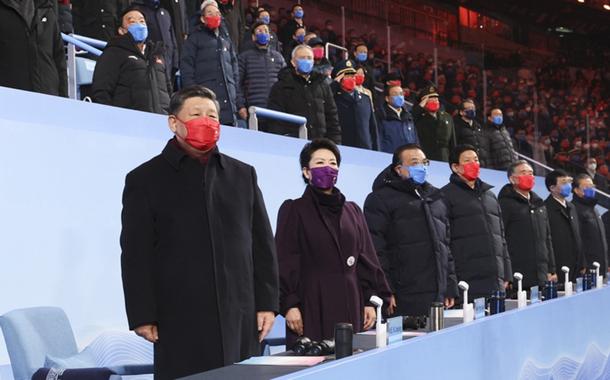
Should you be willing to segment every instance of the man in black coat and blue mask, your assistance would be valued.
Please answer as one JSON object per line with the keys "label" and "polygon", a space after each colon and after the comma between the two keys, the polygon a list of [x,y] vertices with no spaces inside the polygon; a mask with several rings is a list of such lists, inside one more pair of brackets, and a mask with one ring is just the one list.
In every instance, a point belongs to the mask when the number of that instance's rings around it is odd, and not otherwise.
{"label": "man in black coat and blue mask", "polygon": [[457,284],[454,268],[453,257],[450,250],[450,239],[448,210],[439,190],[426,181],[429,163],[422,149],[417,144],[407,144],[396,149],[393,155],[392,163],[377,177],[373,185],[373,192],[369,194],[365,202],[364,211],[373,242],[393,295],[388,311],[390,315],[394,313],[405,316],[427,315],[432,302],[444,302],[446,307],[452,307],[457,293]]}
{"label": "man in black coat and blue mask", "polygon": [[608,268],[608,245],[607,243],[604,224],[595,208],[597,204],[595,186],[591,177],[587,174],[579,174],[574,178],[573,189],[573,201],[578,217],[582,246],[585,259],[585,268],[592,268],[592,263],[597,261],[600,265],[600,274],[606,275]]}
{"label": "man in black coat and blue mask", "polygon": [[482,181],[479,177],[480,167],[477,153],[474,147],[469,145],[459,145],[452,150],[449,159],[449,163],[452,171],[449,184],[445,185],[442,189],[448,209],[451,228],[451,249],[455,262],[456,274],[459,281],[465,281],[470,285],[469,294],[475,298],[482,297],[490,297],[494,291],[504,291],[512,279],[512,267],[506,244],[501,210],[496,196],[491,192],[492,186]]}

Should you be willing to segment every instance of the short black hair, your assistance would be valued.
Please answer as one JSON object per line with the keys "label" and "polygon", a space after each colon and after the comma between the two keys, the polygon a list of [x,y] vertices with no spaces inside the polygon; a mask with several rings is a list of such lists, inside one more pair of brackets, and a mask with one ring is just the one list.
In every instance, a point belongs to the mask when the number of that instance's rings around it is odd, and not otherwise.
{"label": "short black hair", "polygon": [[450,168],[452,168],[452,164],[459,164],[459,159],[462,153],[466,152],[467,151],[474,151],[477,155],[478,157],[478,152],[476,148],[474,146],[467,144],[461,144],[456,146],[455,146],[453,150],[450,152],[449,159],[449,164]]}
{"label": "short black hair", "polygon": [[119,27],[122,27],[123,23],[123,19],[126,14],[133,11],[137,11],[142,14],[146,22],[146,16],[144,12],[141,8],[141,7],[136,5],[132,5],[123,9],[119,16],[118,20],[119,22]]}
{"label": "short black hair", "polygon": [[303,8],[302,4],[296,3],[298,4],[294,4],[291,9],[291,12],[294,12],[294,9],[297,7],[301,7],[303,10]]}
{"label": "short black hair", "polygon": [[297,35],[297,31],[301,29],[303,29],[306,33],[306,28],[303,26],[297,26],[294,31],[293,34],[293,36],[296,36]]}
{"label": "short black hair", "polygon": [[353,49],[355,50],[353,51],[356,51],[358,47],[363,46],[367,48],[368,51],[368,47],[367,45],[364,41],[360,41],[355,44]]}
{"label": "short black hair", "polygon": [[401,86],[403,85],[391,85],[385,84],[384,89],[384,94],[385,96],[389,96],[389,93],[392,88],[397,87],[401,87],[399,88],[403,89],[403,93],[404,95],[404,88]]}
{"label": "short black hair", "polygon": [[169,115],[176,115],[180,112],[182,107],[187,99],[195,97],[199,97],[209,99],[213,101],[216,106],[218,112],[220,115],[220,106],[217,100],[215,93],[211,90],[203,86],[199,85],[194,85],[192,86],[186,87],[174,93],[171,98],[168,111]]}
{"label": "short black hair", "polygon": [[532,166],[529,162],[523,159],[519,159],[521,160],[517,160],[511,163],[507,169],[507,178],[509,178],[513,175],[515,170],[518,166],[526,164],[532,167]]}
{"label": "short black hair", "polygon": [[251,30],[251,34],[254,35],[256,30],[259,26],[264,25],[268,27],[268,25],[262,22],[257,22],[253,24]]}
{"label": "short black hair", "polygon": [[[301,168],[308,168],[311,157],[315,151],[322,149],[326,149],[332,152],[335,157],[337,162],[337,166],[340,166],[341,162],[341,157],[340,152],[336,144],[332,140],[325,138],[316,138],[306,144],[303,148],[300,154],[300,162]],[[303,179],[305,183],[310,183],[303,174]]]}
{"label": "short black hair", "polygon": [[575,176],[573,182],[573,191],[577,188],[579,188],[580,184],[581,181],[587,179],[592,179],[590,178],[592,177],[585,173],[582,173]]}
{"label": "short black hair", "polygon": [[396,166],[402,162],[401,157],[402,153],[407,150],[413,150],[417,149],[422,151],[423,153],[423,150],[420,145],[419,145],[415,143],[410,143],[399,146],[395,150],[392,157],[392,166]]}
{"label": "short black hair", "polygon": [[469,98],[465,98],[460,102],[459,107],[458,107],[460,111],[464,111],[465,109],[464,103],[471,103],[476,106],[476,105],[473,99]]}
{"label": "short black hair", "polygon": [[562,177],[569,177],[569,175],[565,170],[561,169],[555,169],[546,175],[545,180],[545,185],[548,191],[550,191],[550,187],[552,186],[556,186],[557,184],[557,180]]}

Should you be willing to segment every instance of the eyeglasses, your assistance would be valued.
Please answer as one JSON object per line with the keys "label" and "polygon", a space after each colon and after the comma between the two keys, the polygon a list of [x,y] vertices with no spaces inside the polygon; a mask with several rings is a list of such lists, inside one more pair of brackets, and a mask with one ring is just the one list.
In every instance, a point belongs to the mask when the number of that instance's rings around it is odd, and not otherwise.
{"label": "eyeglasses", "polygon": [[430,165],[430,161],[427,159],[424,160],[420,162],[419,161],[415,162],[411,162],[407,165],[403,165],[406,166],[415,166],[422,165],[426,167],[428,167]]}

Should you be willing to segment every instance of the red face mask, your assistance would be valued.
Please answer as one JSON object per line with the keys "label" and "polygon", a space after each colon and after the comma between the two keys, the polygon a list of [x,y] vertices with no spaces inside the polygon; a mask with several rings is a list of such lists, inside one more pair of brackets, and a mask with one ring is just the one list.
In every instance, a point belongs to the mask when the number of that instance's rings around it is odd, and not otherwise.
{"label": "red face mask", "polygon": [[425,109],[430,112],[437,112],[440,108],[440,104],[438,100],[433,100],[435,101],[430,100],[432,101],[428,101],[425,106]]}
{"label": "red face mask", "polygon": [[356,84],[356,81],[354,77],[345,77],[341,79],[341,86],[344,91],[349,92],[351,93],[354,89]]}
{"label": "red face mask", "polygon": [[212,149],[216,144],[219,138],[220,132],[220,122],[207,116],[203,116],[185,122],[177,118],[180,122],[184,124],[187,130],[187,135],[185,140],[189,145],[198,150],[205,151]]}
{"label": "red face mask", "polygon": [[480,170],[480,164],[477,162],[472,161],[462,165],[463,167],[463,172],[462,176],[468,181],[472,181],[476,180],[479,176]]}
{"label": "red face mask", "polygon": [[325,52],[323,47],[316,47],[312,49],[313,51],[313,55],[315,60],[318,60],[323,58]]}
{"label": "red face mask", "polygon": [[216,29],[220,26],[221,22],[221,16],[205,16],[204,18],[206,27],[212,30]]}
{"label": "red face mask", "polygon": [[364,82],[365,78],[365,75],[363,74],[357,74],[353,77],[355,78],[355,82],[357,86],[361,86]]}
{"label": "red face mask", "polygon": [[521,175],[515,177],[519,180],[518,181],[516,185],[520,190],[528,192],[532,190],[535,184],[535,177],[532,175]]}

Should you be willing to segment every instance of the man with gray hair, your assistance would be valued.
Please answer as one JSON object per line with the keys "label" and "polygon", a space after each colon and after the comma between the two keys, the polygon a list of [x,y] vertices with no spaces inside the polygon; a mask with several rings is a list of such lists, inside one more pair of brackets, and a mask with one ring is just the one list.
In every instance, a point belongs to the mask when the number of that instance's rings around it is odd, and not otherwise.
{"label": "man with gray hair", "polygon": [[[291,67],[287,67],[278,74],[279,81],[275,83],[271,89],[268,101],[268,108],[275,110],[305,117],[307,121],[307,130],[309,139],[324,137],[331,139],[337,144],[341,144],[341,128],[339,124],[336,105],[330,87],[325,81],[325,77],[321,74],[312,71],[314,64],[314,57],[312,48],[302,43],[294,48],[291,55]],[[271,123],[266,131],[277,134],[298,137],[298,125],[275,121]]]}
{"label": "man with gray hair", "polygon": [[507,171],[509,183],[502,188],[498,197],[503,219],[505,231],[505,237],[512,264],[512,269],[523,274],[523,285],[527,289],[533,286],[544,286],[544,282],[549,280],[558,281],[555,272],[555,259],[548,215],[544,201],[533,190],[535,180],[532,167],[525,160],[518,160],[510,165]]}

